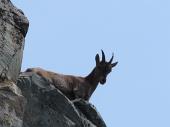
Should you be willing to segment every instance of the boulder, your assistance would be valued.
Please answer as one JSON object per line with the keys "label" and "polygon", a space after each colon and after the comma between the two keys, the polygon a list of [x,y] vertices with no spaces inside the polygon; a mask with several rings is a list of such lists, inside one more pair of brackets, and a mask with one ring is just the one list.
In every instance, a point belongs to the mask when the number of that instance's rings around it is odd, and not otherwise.
{"label": "boulder", "polygon": [[22,58],[25,39],[29,24],[27,19],[24,15],[22,11],[16,8],[10,1],[11,0],[0,0],[0,101],[1,99],[0,108],[0,127],[22,127],[23,125],[23,120],[24,108],[26,103],[26,99],[22,96],[20,89],[15,84],[19,75],[20,71]]}
{"label": "boulder", "polygon": [[16,85],[12,82],[7,82],[3,83],[0,83],[0,101],[1,99],[0,106],[0,127],[22,127],[23,123],[23,119],[24,109],[26,103],[26,99],[21,95],[21,92]]}
{"label": "boulder", "polygon": [[89,120],[98,127],[106,127],[106,125],[99,112],[97,112],[97,108],[96,110],[95,106],[88,102],[81,99],[75,99],[77,100],[73,100],[73,104],[74,104],[81,114],[82,114]]}
{"label": "boulder", "polygon": [[0,0],[0,82],[7,80],[11,81],[16,82],[20,72],[22,59],[24,46],[25,41],[25,37],[28,29],[29,23],[23,12],[19,9],[18,9],[12,4],[10,0]]}
{"label": "boulder", "polygon": [[105,123],[104,122],[94,106],[88,102],[80,99],[81,100],[76,100],[72,101],[70,100],[56,88],[51,84],[38,75],[35,74],[30,72],[26,72],[28,73],[22,73],[19,78],[17,84],[17,85],[21,90],[26,102],[23,115],[23,127],[106,127]]}

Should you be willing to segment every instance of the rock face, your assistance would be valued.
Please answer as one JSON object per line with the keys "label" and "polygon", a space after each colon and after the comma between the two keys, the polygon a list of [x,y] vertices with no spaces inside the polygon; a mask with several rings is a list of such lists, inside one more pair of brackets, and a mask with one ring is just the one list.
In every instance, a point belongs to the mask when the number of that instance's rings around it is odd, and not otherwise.
{"label": "rock face", "polygon": [[0,106],[0,127],[22,127],[23,123],[23,121],[24,107],[26,102],[25,98],[21,95],[21,92],[15,84],[11,82],[8,82],[4,83],[0,83],[0,101],[1,99]]}
{"label": "rock face", "polygon": [[21,67],[22,58],[23,54],[24,43],[25,41],[24,36],[25,38],[28,28],[29,24],[27,19],[24,15],[22,11],[13,6],[13,4],[9,1],[11,0],[0,0],[0,79],[1,81],[5,79],[11,80],[15,82],[17,80]]}

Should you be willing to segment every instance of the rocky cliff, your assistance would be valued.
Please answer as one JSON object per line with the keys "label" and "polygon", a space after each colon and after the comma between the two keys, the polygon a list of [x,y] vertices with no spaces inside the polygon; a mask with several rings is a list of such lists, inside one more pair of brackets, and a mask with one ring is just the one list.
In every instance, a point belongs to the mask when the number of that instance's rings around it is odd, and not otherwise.
{"label": "rocky cliff", "polygon": [[22,58],[24,45],[25,39],[26,34],[28,29],[29,24],[27,19],[24,15],[22,11],[13,6],[13,4],[9,1],[11,0],[0,0],[0,79],[6,79],[11,80],[15,82],[18,77],[21,67]]}
{"label": "rocky cliff", "polygon": [[18,79],[17,83],[15,84],[12,82],[4,82],[0,83],[0,97],[1,101],[0,106],[0,127],[106,127],[106,126],[102,118],[93,105],[83,100],[79,99],[71,101],[65,96],[57,89],[51,84],[50,84],[41,77],[33,73],[27,73],[22,73]]}
{"label": "rocky cliff", "polygon": [[28,21],[21,10],[17,9],[9,0],[0,0],[0,101],[1,99],[0,108],[0,127],[106,127],[106,126],[102,118],[93,105],[85,101],[80,99],[71,101],[57,89],[51,84],[45,80],[41,77],[33,73],[27,72],[18,74],[20,71],[25,38],[28,28]]}

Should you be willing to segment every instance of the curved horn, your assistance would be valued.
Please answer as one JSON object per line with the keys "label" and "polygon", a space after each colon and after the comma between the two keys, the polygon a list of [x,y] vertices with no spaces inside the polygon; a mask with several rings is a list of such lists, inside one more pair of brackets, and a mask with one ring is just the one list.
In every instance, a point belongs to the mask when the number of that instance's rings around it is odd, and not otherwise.
{"label": "curved horn", "polygon": [[104,50],[100,50],[102,51],[102,62],[105,62],[105,55],[103,51]]}
{"label": "curved horn", "polygon": [[109,62],[109,64],[111,64],[113,60],[114,56],[114,53],[112,53],[112,56]]}

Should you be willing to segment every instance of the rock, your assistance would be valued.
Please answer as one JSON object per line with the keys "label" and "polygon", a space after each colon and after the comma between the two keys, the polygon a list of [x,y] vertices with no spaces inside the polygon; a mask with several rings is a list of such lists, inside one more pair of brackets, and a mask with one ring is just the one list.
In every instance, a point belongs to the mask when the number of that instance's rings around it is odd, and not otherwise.
{"label": "rock", "polygon": [[24,45],[24,38],[26,35],[28,28],[28,24],[29,24],[27,19],[24,15],[22,11],[13,6],[10,0],[0,0],[0,101],[1,99],[0,108],[0,127],[22,127],[23,123],[23,117],[26,100],[22,95],[20,89],[16,86],[14,82],[16,82],[17,79],[20,71],[22,58]]}
{"label": "rock", "polygon": [[85,117],[98,127],[106,127],[106,125],[101,116],[97,111],[94,105],[93,105],[88,102],[81,99],[78,99],[73,101],[74,105],[78,108],[83,115],[85,115]]}
{"label": "rock", "polygon": [[[25,105],[23,119],[23,127],[106,127],[101,117],[97,112],[95,108],[91,106],[90,102],[85,102],[81,100],[80,99],[80,103],[78,100],[72,102],[56,88],[51,84],[45,80],[41,77],[33,73],[27,72],[28,73],[23,73],[21,74],[19,80],[18,78],[17,86],[21,89],[22,93],[22,94],[25,98],[27,103]],[[79,104],[84,106],[83,107],[79,106]],[[95,116],[90,116],[90,115],[94,115]]]}
{"label": "rock", "polygon": [[13,6],[10,0],[0,0],[0,101],[1,99],[0,106],[0,127],[22,127],[23,123],[24,108],[26,103],[26,100],[22,95],[20,90],[15,84],[20,72],[22,58],[24,45],[24,38],[26,35],[28,28],[28,24],[29,24],[27,19],[24,15],[22,11]]}
{"label": "rock", "polygon": [[7,82],[5,83],[0,83],[0,101],[1,99],[0,108],[0,127],[22,127],[23,123],[23,116],[25,104],[25,99],[21,94],[21,92],[16,85],[12,82]]}
{"label": "rock", "polygon": [[17,79],[18,78],[21,67],[21,65],[23,53],[25,38],[26,34],[28,29],[29,23],[23,12],[15,7],[11,2],[10,0],[0,0],[0,83],[1,81],[6,79],[7,80],[15,82]]}

